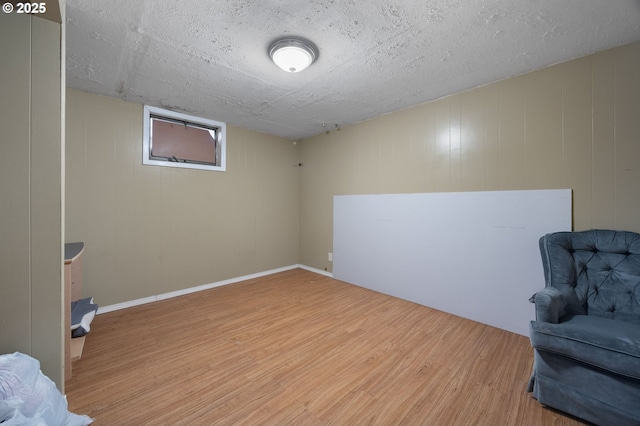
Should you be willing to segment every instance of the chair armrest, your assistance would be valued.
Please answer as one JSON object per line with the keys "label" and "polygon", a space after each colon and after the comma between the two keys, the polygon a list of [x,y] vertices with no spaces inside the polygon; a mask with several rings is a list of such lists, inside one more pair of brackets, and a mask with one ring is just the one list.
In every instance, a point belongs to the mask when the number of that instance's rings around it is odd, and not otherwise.
{"label": "chair armrest", "polygon": [[560,317],[565,316],[565,308],[567,303],[565,298],[560,291],[553,287],[546,287],[532,296],[529,300],[530,302],[535,303],[536,315],[536,320],[541,322],[554,323],[558,323]]}

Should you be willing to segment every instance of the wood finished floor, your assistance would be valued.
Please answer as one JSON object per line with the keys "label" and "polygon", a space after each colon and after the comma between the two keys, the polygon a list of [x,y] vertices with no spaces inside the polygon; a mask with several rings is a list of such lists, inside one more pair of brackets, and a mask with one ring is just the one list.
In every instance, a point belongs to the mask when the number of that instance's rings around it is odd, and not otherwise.
{"label": "wood finished floor", "polygon": [[65,384],[70,411],[94,417],[94,425],[325,425],[580,425],[580,421],[543,407],[525,391],[534,353],[525,337],[345,283],[301,269],[297,269],[163,301],[96,316],[81,359],[74,364],[73,377]]}

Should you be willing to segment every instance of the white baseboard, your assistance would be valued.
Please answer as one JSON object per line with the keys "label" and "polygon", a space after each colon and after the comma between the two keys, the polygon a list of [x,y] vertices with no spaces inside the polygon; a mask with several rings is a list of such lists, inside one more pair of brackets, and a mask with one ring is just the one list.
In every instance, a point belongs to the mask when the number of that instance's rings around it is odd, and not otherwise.
{"label": "white baseboard", "polygon": [[331,272],[325,271],[315,268],[300,264],[296,266],[298,267],[298,268],[306,270],[319,274],[330,277],[333,277],[333,274]]}
{"label": "white baseboard", "polygon": [[149,296],[151,297],[142,298],[130,301],[120,303],[106,306],[100,306],[96,314],[98,315],[113,311],[119,310],[127,308],[145,304],[154,302],[158,300],[156,296]]}
{"label": "white baseboard", "polygon": [[297,264],[261,272],[221,281],[180,290],[175,291],[115,304],[98,308],[97,314],[101,314],[109,312],[145,304],[167,299],[205,290],[238,282],[261,277],[298,268],[303,269],[326,276],[332,277],[332,273],[303,265]]}

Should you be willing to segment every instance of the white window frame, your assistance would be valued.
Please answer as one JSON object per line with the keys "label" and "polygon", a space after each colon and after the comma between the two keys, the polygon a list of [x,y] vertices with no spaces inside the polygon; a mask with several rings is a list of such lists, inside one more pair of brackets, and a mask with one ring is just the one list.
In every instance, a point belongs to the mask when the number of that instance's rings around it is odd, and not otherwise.
{"label": "white window frame", "polygon": [[[144,108],[143,144],[143,165],[150,165],[217,171],[226,171],[226,123],[198,117],[172,111],[156,107],[145,105]],[[151,122],[152,116],[157,116],[217,129],[218,138],[217,143],[220,149],[219,161],[219,165],[196,164],[153,159],[151,157]]]}

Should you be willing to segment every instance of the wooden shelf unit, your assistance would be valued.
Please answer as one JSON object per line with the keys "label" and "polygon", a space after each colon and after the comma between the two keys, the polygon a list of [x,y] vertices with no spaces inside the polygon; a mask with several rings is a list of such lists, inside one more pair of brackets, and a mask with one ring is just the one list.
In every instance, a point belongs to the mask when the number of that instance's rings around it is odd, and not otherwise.
{"label": "wooden shelf unit", "polygon": [[64,294],[65,302],[65,380],[69,380],[72,376],[72,362],[80,358],[82,353],[85,337],[75,338],[71,338],[71,302],[82,298],[82,256],[84,249],[84,243],[80,242],[75,243],[65,243],[65,250],[64,268],[65,286]]}

